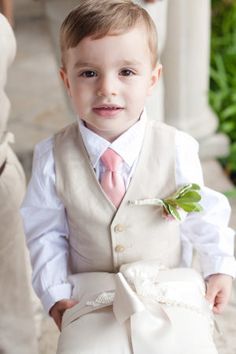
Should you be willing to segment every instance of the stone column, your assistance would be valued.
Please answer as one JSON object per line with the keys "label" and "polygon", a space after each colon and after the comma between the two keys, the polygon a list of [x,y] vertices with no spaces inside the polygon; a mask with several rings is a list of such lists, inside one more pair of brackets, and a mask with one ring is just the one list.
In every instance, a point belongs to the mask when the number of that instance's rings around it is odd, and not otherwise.
{"label": "stone column", "polygon": [[209,106],[208,101],[209,73],[210,33],[210,0],[169,0],[168,13],[168,23],[166,45],[163,56],[165,89],[166,90],[165,101],[165,112],[166,122],[176,127],[189,133],[197,139],[200,143],[200,152],[202,156],[206,158],[226,155],[228,150],[228,139],[222,134],[215,134],[218,123],[217,118]]}

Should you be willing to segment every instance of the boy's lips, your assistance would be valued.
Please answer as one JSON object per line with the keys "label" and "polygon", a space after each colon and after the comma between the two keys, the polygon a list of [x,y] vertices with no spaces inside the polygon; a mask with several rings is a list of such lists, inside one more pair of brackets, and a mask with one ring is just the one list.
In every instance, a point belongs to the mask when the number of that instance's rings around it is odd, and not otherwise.
{"label": "boy's lips", "polygon": [[103,104],[93,107],[93,112],[94,112],[99,115],[103,117],[111,117],[116,115],[121,112],[124,108],[120,106],[113,104]]}

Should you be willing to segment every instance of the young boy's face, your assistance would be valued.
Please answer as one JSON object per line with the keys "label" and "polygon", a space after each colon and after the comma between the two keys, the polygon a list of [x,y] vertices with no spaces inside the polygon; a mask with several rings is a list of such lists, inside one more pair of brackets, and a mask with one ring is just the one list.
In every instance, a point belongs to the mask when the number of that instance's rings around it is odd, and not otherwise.
{"label": "young boy's face", "polygon": [[159,77],[161,67],[153,69],[151,61],[152,58],[148,43],[147,32],[143,25],[139,24],[126,33],[119,35],[108,35],[100,39],[93,39],[89,37],[84,38],[75,48],[70,48],[66,54],[66,68],[61,70],[61,75],[72,101],[73,106],[76,113],[86,124],[88,128],[111,142],[134,124],[139,118],[145,104],[146,97],[151,94],[153,88]]}

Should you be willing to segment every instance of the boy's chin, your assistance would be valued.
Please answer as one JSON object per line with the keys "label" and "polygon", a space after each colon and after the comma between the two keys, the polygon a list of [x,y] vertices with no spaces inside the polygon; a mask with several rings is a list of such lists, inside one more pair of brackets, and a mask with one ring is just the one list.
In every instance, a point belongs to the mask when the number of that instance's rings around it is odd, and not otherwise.
{"label": "boy's chin", "polygon": [[106,140],[113,141],[125,132],[139,121],[140,117],[140,115],[138,118],[131,120],[121,122],[119,119],[113,118],[104,119],[100,119],[97,123],[97,125],[95,121],[94,123],[88,122],[82,118],[81,119],[81,120],[88,129],[92,131],[96,134],[106,139]]}

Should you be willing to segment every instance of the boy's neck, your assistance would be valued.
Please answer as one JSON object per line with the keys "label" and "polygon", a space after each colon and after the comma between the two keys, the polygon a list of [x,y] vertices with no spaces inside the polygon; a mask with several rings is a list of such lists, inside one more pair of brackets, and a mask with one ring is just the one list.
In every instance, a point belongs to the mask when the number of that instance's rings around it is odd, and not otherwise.
{"label": "boy's neck", "polygon": [[118,134],[113,134],[108,132],[104,132],[104,134],[101,134],[84,121],[82,120],[83,123],[85,127],[97,135],[101,137],[111,143],[113,142],[123,134],[135,124],[136,124],[136,122],[130,127],[127,129],[123,131]]}

